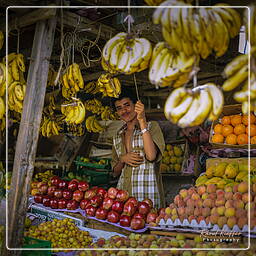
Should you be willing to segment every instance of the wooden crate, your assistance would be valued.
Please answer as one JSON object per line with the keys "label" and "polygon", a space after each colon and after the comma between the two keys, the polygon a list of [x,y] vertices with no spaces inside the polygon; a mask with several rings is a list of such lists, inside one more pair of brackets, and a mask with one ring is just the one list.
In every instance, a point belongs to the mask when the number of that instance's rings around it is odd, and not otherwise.
{"label": "wooden crate", "polygon": [[[212,166],[214,166],[219,163],[222,162],[230,163],[236,161],[234,162],[238,162],[240,164],[248,164],[248,159],[247,157],[245,158],[210,158],[206,160],[206,167],[207,169]],[[251,157],[250,160],[250,164],[251,168],[254,167],[256,168],[256,157]]]}
{"label": "wooden crate", "polygon": [[[231,115],[240,114],[242,113],[242,105],[240,104],[236,104],[232,105],[227,105],[223,107],[223,110],[218,120],[213,121],[211,127],[209,139],[209,143],[211,144],[213,148],[227,148],[244,149],[248,149],[249,144],[241,145],[232,145],[221,143],[216,143],[212,142],[212,137],[214,133],[214,126],[219,123],[219,121],[223,116],[227,116]],[[254,149],[256,149],[256,145],[252,144],[251,143],[251,148]]]}

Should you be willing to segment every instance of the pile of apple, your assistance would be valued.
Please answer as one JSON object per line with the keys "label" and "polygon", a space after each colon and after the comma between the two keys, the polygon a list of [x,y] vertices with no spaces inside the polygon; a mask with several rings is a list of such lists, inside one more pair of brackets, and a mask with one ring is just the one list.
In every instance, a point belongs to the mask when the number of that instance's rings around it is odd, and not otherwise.
{"label": "pile of apple", "polygon": [[[184,189],[180,190],[178,195],[176,195],[173,202],[166,208],[160,208],[159,215],[156,219],[157,225],[161,219],[167,220],[170,219],[174,221],[179,218],[182,223],[185,218],[190,222],[195,219],[198,224],[203,220],[208,224],[209,223],[218,225],[221,230],[226,223],[231,230],[236,225],[241,229],[248,224],[248,211],[250,211],[251,220],[250,223],[250,228],[253,229],[256,225],[256,184],[252,184],[252,190],[250,194],[248,192],[248,183],[244,181],[232,187],[226,187],[223,189],[217,189],[216,184],[202,185],[198,187],[192,187],[188,189]],[[249,207],[249,200],[250,202],[250,210]]]}
{"label": "pile of apple", "polygon": [[34,196],[34,201],[52,209],[60,209],[75,210],[80,207],[83,211],[84,209],[87,216],[94,217],[101,220],[106,220],[112,223],[118,223],[124,227],[130,227],[135,230],[141,229],[145,227],[145,223],[155,222],[157,215],[158,217],[157,211],[153,208],[153,204],[150,199],[146,199],[139,203],[134,197],[129,197],[129,193],[126,191],[117,189],[112,187],[107,190],[99,187],[95,187],[89,188],[89,184],[87,182],[74,179],[68,182],[57,176],[53,176],[48,184],[44,183],[38,183],[37,193]]}

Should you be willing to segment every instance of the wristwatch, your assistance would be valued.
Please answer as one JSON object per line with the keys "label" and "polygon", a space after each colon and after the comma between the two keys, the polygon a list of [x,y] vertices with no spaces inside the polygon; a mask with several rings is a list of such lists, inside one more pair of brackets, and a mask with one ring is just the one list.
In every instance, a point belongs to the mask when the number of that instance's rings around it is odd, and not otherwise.
{"label": "wristwatch", "polygon": [[150,130],[148,128],[144,128],[142,131],[141,129],[141,133],[144,134],[146,132]]}

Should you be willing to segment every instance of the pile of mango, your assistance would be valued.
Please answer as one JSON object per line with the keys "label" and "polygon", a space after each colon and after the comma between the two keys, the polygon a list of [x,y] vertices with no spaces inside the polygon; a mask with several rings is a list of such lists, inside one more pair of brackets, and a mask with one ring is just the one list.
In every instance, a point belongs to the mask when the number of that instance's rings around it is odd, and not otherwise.
{"label": "pile of mango", "polygon": [[180,172],[182,168],[182,164],[184,157],[184,151],[182,147],[185,145],[176,145],[166,144],[165,151],[164,150],[162,161],[160,167],[160,171],[161,173],[172,172]]}
{"label": "pile of mango", "polygon": [[[239,184],[240,182],[247,181],[248,179],[248,168],[249,170],[248,164],[242,164],[235,161],[229,163],[225,162],[220,162],[207,168],[206,172],[202,175],[197,178],[196,182],[196,186],[212,184],[216,184],[219,189],[223,189],[224,187],[229,186],[233,187],[235,185]],[[256,168],[252,167],[250,168],[250,172],[251,184],[256,183]]]}

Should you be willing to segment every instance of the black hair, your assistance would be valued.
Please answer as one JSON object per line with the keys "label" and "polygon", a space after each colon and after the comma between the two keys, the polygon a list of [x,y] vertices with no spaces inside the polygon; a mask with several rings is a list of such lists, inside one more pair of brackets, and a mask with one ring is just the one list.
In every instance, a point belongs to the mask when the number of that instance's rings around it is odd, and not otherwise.
{"label": "black hair", "polygon": [[125,98],[129,98],[134,104],[137,102],[137,98],[135,93],[134,90],[130,89],[132,88],[122,87],[122,89],[121,93],[118,98],[112,98],[112,103],[115,108],[115,102],[119,100],[121,100]]}

